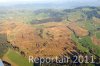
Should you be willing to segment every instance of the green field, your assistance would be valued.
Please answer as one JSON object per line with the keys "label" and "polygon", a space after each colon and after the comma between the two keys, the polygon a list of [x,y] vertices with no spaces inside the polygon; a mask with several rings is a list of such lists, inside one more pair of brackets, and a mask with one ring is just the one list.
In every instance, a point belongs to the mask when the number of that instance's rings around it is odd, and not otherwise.
{"label": "green field", "polygon": [[89,50],[92,49],[92,53],[98,56],[100,56],[100,47],[94,44],[93,43],[91,39],[92,38],[88,36],[82,37],[80,38],[82,39],[77,39],[79,38],[75,37],[74,33],[72,36],[72,40],[77,44],[77,48],[81,51],[84,52],[89,53]]}
{"label": "green field", "polygon": [[25,58],[15,51],[13,50],[9,50],[7,54],[7,57],[14,63],[19,66],[33,66],[33,64],[32,63],[28,63],[30,62]]}
{"label": "green field", "polygon": [[96,36],[99,40],[100,38],[100,31],[98,32],[96,32]]}
{"label": "green field", "polygon": [[90,50],[92,50],[92,54],[94,54],[98,56],[100,56],[100,46],[95,45],[92,41],[91,38],[92,37],[87,36],[85,37],[84,37],[78,41],[83,45],[81,46],[83,46],[89,49]]}
{"label": "green field", "polygon": [[88,49],[82,46],[81,42],[80,44],[78,40],[80,39],[76,38],[74,34],[72,34],[72,40],[77,44],[77,48],[81,51],[84,52],[89,53]]}

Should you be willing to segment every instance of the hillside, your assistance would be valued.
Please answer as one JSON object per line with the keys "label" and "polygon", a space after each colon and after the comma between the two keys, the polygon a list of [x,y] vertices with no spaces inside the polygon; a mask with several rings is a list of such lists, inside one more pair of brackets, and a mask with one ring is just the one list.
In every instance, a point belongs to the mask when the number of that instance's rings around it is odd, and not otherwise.
{"label": "hillside", "polygon": [[[98,7],[78,7],[80,8],[69,9],[59,10],[47,9],[31,10],[33,9],[26,10],[22,9],[18,9],[14,10],[15,9],[10,9],[4,10],[4,9],[0,11],[0,20],[1,18],[0,25],[0,33],[5,34],[6,34],[6,40],[4,41],[8,42],[5,44],[0,43],[0,50],[7,50],[5,51],[0,52],[0,57],[4,56],[4,60],[5,59],[5,55],[7,51],[10,51],[7,49],[12,49],[20,54],[20,55],[25,57],[26,58],[31,55],[35,57],[53,57],[57,56],[59,57],[66,56],[79,55],[93,55],[95,58],[95,62],[100,56],[100,8]],[[9,60],[12,60],[12,58],[9,58]],[[95,66],[97,65],[93,64],[91,65]],[[0,34],[0,38],[2,38],[1,36]],[[98,64],[99,66],[100,64],[100,63]],[[6,45],[6,44],[7,44],[7,48]]]}

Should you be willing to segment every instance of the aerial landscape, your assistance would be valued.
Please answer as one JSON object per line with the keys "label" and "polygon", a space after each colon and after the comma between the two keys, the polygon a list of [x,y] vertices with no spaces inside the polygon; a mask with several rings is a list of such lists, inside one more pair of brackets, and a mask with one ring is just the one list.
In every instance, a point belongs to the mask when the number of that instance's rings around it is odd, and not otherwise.
{"label": "aerial landscape", "polygon": [[[85,0],[69,0],[71,1],[65,0],[50,0],[52,1],[44,0],[21,0],[14,0],[16,1],[10,0],[3,0],[5,1],[0,1],[0,65],[1,63],[1,59],[4,66],[100,66],[100,1],[98,0],[93,0],[89,1]],[[70,58],[68,61],[68,62],[61,63],[60,61],[63,61],[60,59],[64,58],[65,56],[67,60],[70,56]],[[50,60],[50,64],[48,60],[44,61],[44,59],[49,58],[49,59],[56,58],[57,56],[57,61],[59,61],[57,64],[55,60]],[[32,59],[34,60],[35,58],[39,58],[39,63],[33,62],[32,63]]]}

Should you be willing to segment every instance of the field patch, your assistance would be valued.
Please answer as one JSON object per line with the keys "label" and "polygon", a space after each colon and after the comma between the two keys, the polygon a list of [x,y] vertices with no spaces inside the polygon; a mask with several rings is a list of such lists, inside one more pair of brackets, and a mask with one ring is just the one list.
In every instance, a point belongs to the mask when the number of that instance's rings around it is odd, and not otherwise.
{"label": "field patch", "polygon": [[30,62],[25,58],[15,51],[13,50],[9,50],[7,54],[8,59],[9,59],[14,63],[19,66],[33,66],[33,64],[32,63],[28,63]]}
{"label": "field patch", "polygon": [[99,40],[100,38],[100,31],[98,32],[96,32],[96,36]]}

